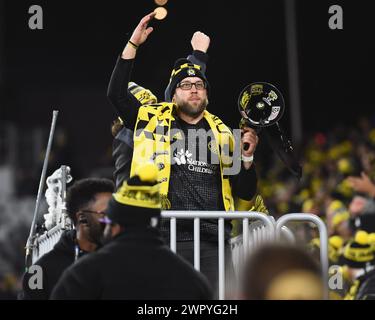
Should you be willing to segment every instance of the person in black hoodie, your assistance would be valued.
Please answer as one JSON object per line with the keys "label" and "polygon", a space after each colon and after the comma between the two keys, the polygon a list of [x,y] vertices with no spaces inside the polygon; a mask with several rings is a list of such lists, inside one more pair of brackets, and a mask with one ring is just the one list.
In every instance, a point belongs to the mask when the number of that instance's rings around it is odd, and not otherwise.
{"label": "person in black hoodie", "polygon": [[157,183],[157,167],[150,162],[139,167],[135,175],[126,182],[122,186],[109,202],[105,220],[107,224],[104,234],[108,242],[97,251],[82,258],[64,272],[51,295],[51,299],[63,300],[68,299],[137,299],[141,300],[156,299],[174,299],[207,300],[212,298],[212,292],[206,278],[192,267],[189,263],[171,251],[163,241],[160,233],[156,227],[161,212],[160,187]]}
{"label": "person in black hoodie", "polygon": [[51,251],[41,257],[34,265],[40,266],[42,271],[42,288],[37,288],[29,283],[33,281],[33,273],[25,272],[23,279],[23,290],[19,299],[28,300],[45,300],[49,299],[51,292],[64,270],[72,264],[81,256],[96,249],[100,243],[103,229],[99,221],[104,215],[104,211],[107,207],[109,199],[114,191],[114,186],[113,182],[107,179],[97,178],[89,178],[77,181],[68,189],[67,198],[67,210],[69,215],[75,226],[75,230],[69,230],[64,232],[59,240]]}

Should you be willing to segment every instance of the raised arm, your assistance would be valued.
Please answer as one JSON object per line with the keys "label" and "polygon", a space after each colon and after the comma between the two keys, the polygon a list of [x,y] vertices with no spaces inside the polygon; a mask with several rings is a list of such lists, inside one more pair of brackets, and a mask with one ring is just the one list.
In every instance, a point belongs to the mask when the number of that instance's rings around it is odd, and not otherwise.
{"label": "raised arm", "polygon": [[205,73],[206,71],[206,66],[208,59],[207,51],[209,47],[210,43],[210,38],[205,34],[199,31],[198,31],[193,34],[193,36],[191,40],[191,44],[193,49],[193,53],[192,54],[188,56],[188,58],[192,63],[200,65],[202,69],[202,72]]}
{"label": "raised arm", "polygon": [[134,96],[129,93],[128,86],[131,76],[132,68],[138,47],[146,41],[149,34],[153,31],[153,27],[148,27],[149,23],[155,15],[155,13],[150,13],[141,19],[141,20],[133,32],[121,55],[117,61],[110,80],[107,92],[107,96],[111,103],[115,108],[119,116],[128,128],[133,129],[134,127],[137,115],[138,109],[141,104]]}
{"label": "raised arm", "polygon": [[[210,38],[206,35],[203,33],[199,31],[198,31],[193,34],[191,41],[191,43],[193,51],[187,58],[191,63],[195,64],[200,65],[203,73],[207,72],[206,71],[206,67],[208,60],[207,50],[208,50],[210,43]],[[170,102],[170,99],[168,93],[169,89],[169,85],[168,85],[165,91],[165,101]]]}
{"label": "raised arm", "polygon": [[154,18],[156,12],[152,12],[141,19],[141,20],[133,32],[133,33],[124,49],[124,50],[121,57],[123,59],[133,59],[135,58],[138,47],[146,41],[149,35],[153,30],[153,28],[152,27],[148,27],[149,22]]}

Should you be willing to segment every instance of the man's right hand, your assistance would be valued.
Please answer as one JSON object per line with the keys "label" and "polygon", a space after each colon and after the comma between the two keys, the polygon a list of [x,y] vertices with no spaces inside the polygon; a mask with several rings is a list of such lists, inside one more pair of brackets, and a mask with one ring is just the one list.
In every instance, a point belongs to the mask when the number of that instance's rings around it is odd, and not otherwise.
{"label": "man's right hand", "polygon": [[[144,43],[147,39],[149,35],[153,30],[153,28],[152,27],[148,27],[149,22],[153,19],[156,14],[157,13],[153,12],[147,15],[141,19],[141,20],[137,26],[134,30],[130,40],[137,47]],[[127,43],[121,55],[122,59],[134,59],[136,55],[136,47]]]}
{"label": "man's right hand", "polygon": [[153,28],[152,27],[148,27],[148,23],[155,17],[156,14],[157,13],[153,12],[143,17],[133,32],[133,33],[130,39],[131,42],[138,46],[144,43],[149,35],[153,30]]}
{"label": "man's right hand", "polygon": [[198,31],[194,33],[192,39],[191,38],[191,43],[193,50],[198,50],[203,52],[206,53],[209,47],[210,43],[210,38],[205,34],[199,31]]}

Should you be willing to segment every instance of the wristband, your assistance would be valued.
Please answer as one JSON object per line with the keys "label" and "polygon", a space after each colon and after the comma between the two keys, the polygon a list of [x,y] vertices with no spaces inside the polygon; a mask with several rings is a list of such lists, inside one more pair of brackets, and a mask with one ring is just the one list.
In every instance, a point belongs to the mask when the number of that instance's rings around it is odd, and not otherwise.
{"label": "wristband", "polygon": [[130,40],[128,42],[136,51],[138,48],[139,47]]}
{"label": "wristband", "polygon": [[249,157],[242,155],[241,156],[242,161],[247,162],[253,162],[254,158],[254,155],[253,155]]}

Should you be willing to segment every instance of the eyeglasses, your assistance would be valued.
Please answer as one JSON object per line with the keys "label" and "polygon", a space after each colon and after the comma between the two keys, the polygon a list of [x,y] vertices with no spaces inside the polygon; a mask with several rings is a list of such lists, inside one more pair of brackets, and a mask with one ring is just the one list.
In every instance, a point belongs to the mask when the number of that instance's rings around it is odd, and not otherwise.
{"label": "eyeglasses", "polygon": [[93,214],[106,215],[106,213],[101,211],[84,210],[83,210],[78,211],[81,213],[89,213]]}
{"label": "eyeglasses", "polygon": [[201,81],[199,81],[194,83],[188,82],[183,82],[178,84],[177,87],[182,89],[183,90],[190,90],[192,88],[193,84],[197,90],[202,90],[206,88],[206,86],[205,82]]}

